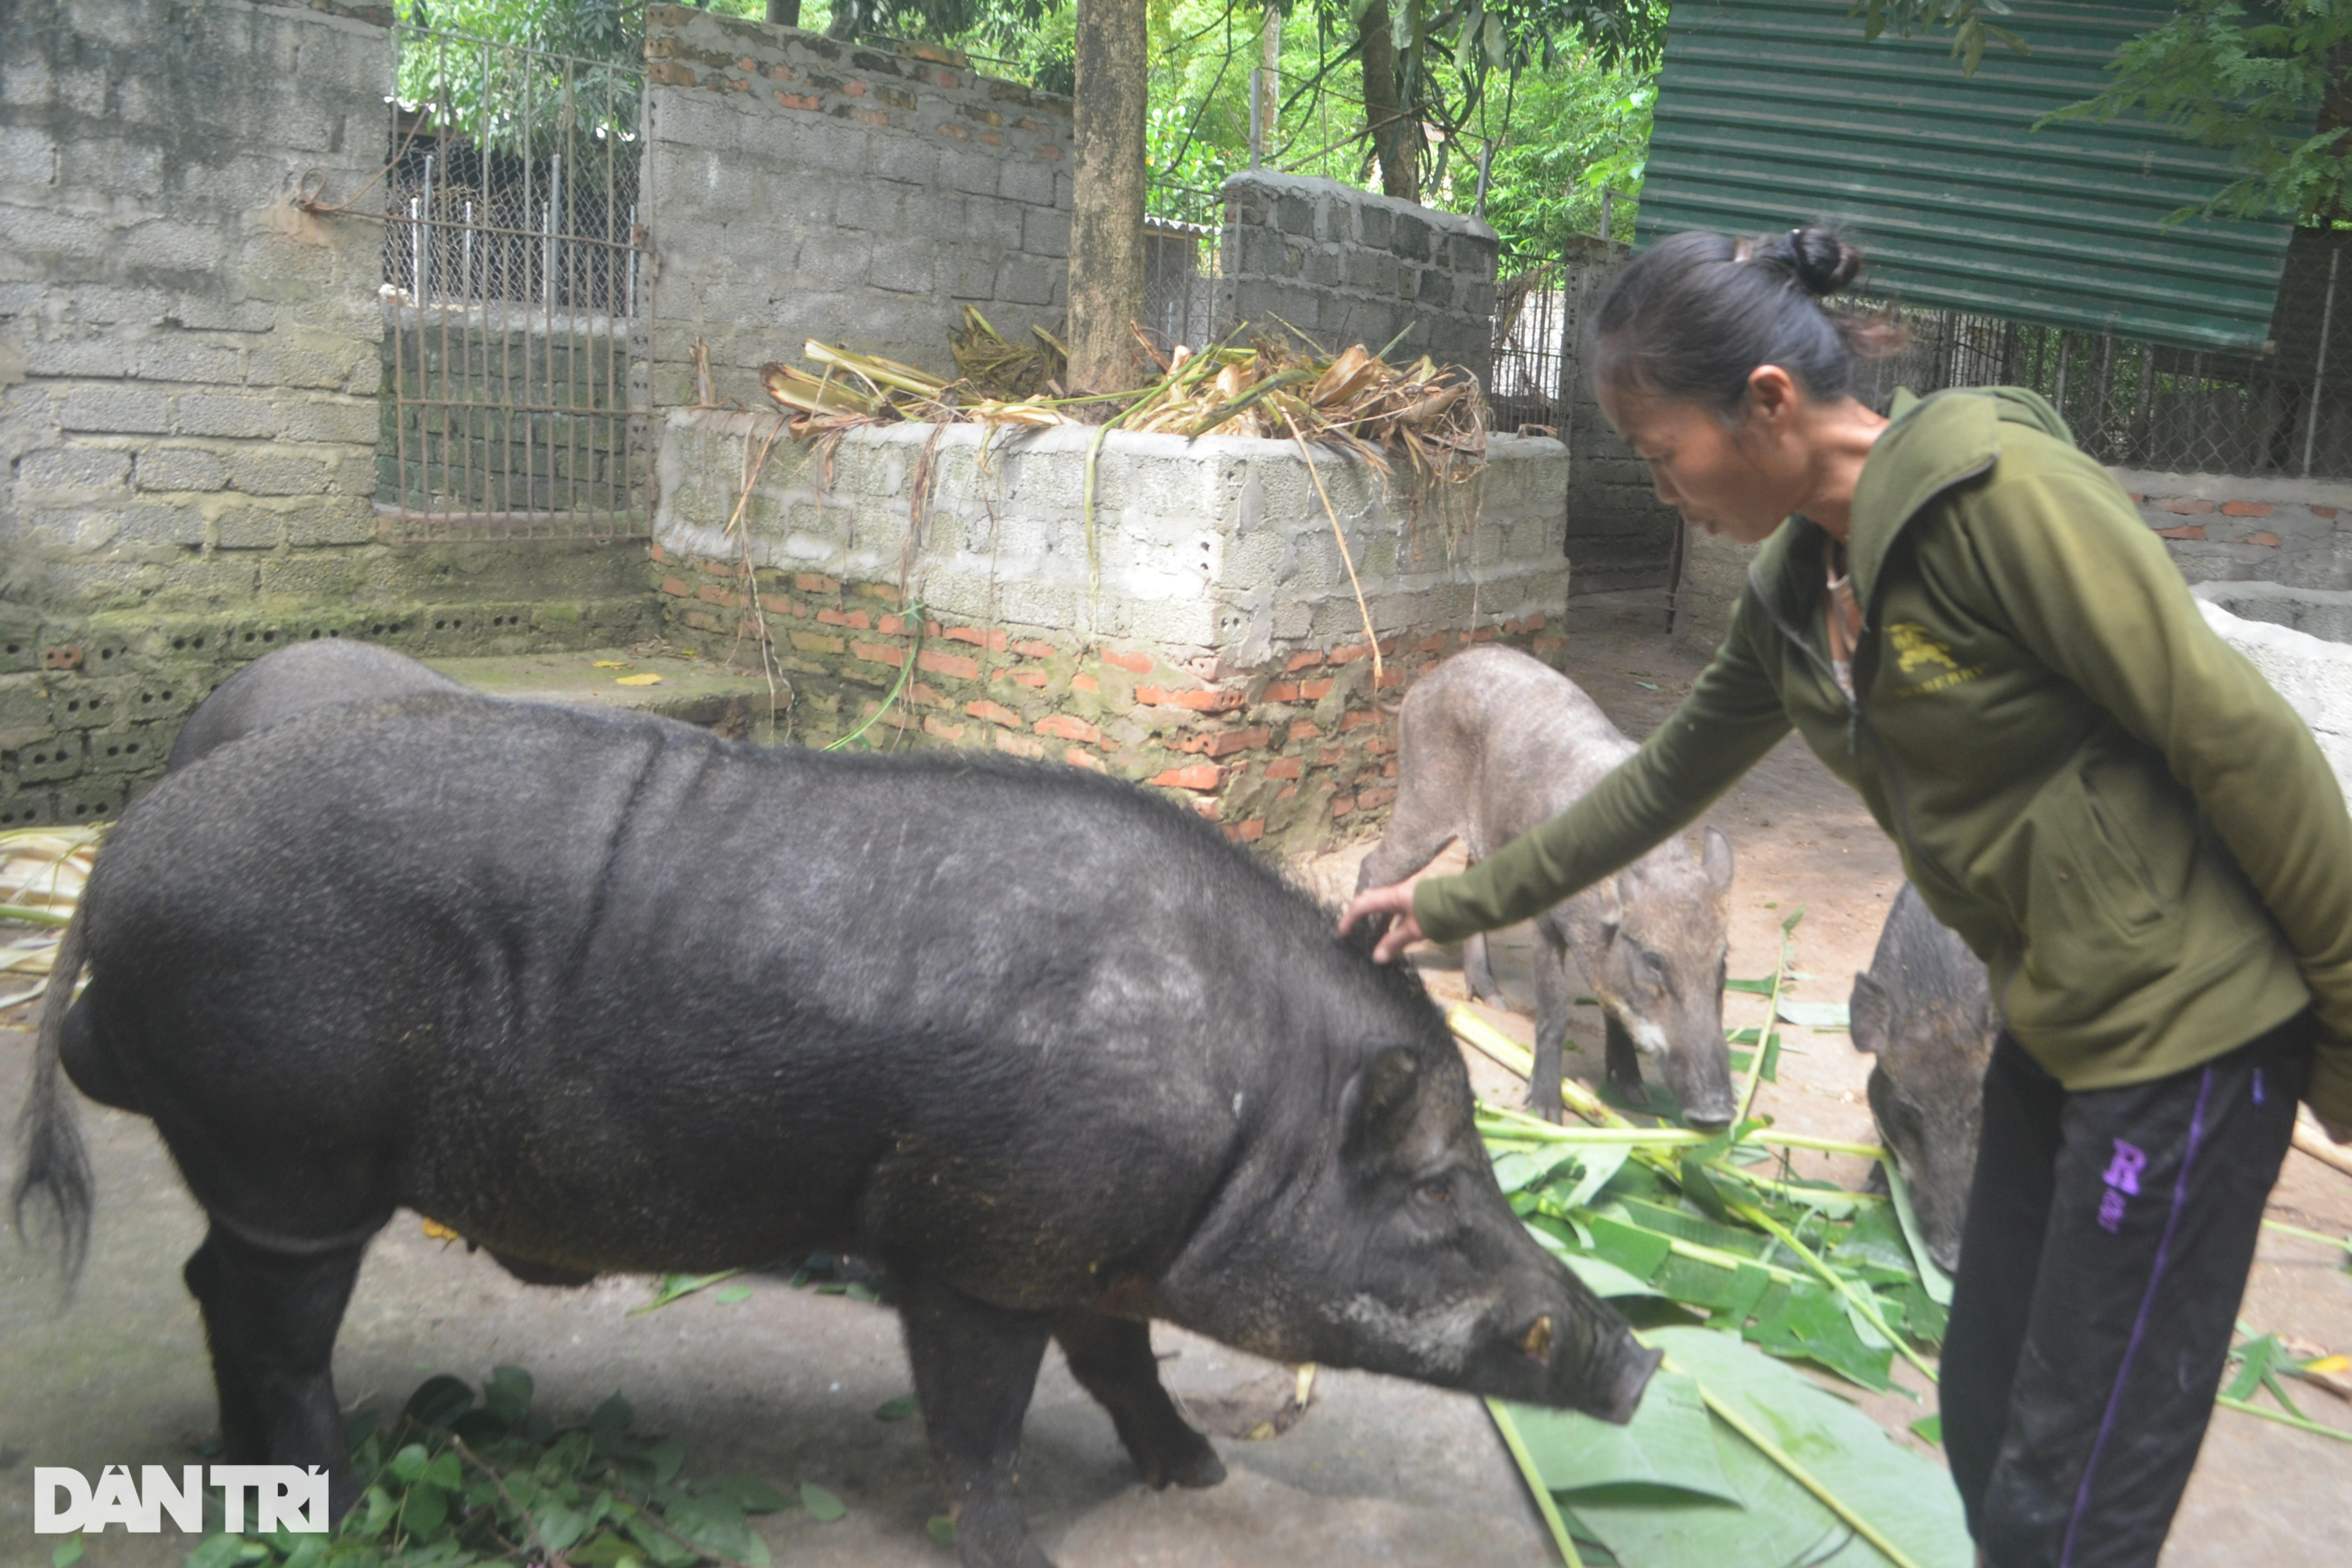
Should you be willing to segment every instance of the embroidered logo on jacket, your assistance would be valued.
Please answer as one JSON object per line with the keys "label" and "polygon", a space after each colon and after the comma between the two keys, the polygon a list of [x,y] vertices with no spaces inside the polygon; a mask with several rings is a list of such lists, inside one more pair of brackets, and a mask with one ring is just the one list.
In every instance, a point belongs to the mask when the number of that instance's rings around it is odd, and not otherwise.
{"label": "embroidered logo on jacket", "polygon": [[1895,687],[1898,694],[1906,698],[1938,692],[1984,674],[1984,666],[1961,667],[1949,649],[1928,633],[1927,628],[1916,623],[1892,622],[1885,626],[1885,635],[1895,656],[1895,670],[1900,677],[1910,677],[1929,671],[1926,678]]}

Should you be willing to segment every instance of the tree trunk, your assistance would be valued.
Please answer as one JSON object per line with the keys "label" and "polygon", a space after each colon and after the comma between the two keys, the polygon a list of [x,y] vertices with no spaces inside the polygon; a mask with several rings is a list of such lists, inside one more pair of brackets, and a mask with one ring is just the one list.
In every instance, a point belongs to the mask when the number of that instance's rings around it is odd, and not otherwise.
{"label": "tree trunk", "polygon": [[1387,0],[1370,0],[1361,18],[1360,51],[1367,119],[1381,174],[1384,195],[1417,203],[1420,195],[1417,157],[1420,126],[1405,120],[1400,104],[1396,77],[1396,58]]}
{"label": "tree trunk", "polygon": [[1267,1],[1261,35],[1261,68],[1260,142],[1265,163],[1271,167],[1276,162],[1278,150],[1276,132],[1280,104],[1280,46],[1282,14],[1270,0]]}
{"label": "tree trunk", "polygon": [[1144,313],[1145,266],[1142,222],[1145,198],[1146,93],[1148,81],[1145,0],[1076,0],[1074,208],[1068,278],[1070,379],[1073,391],[1105,392],[1128,389],[1140,383],[1141,355],[1129,326]]}

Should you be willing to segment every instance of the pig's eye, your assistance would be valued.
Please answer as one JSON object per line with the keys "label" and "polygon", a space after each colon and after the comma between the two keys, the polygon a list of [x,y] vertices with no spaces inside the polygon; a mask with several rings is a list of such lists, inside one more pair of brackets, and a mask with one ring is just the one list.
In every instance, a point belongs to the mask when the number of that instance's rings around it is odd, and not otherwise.
{"label": "pig's eye", "polygon": [[1667,972],[1665,963],[1656,953],[1644,953],[1643,957],[1645,973],[1653,984],[1662,986],[1667,982]]}
{"label": "pig's eye", "polygon": [[1422,1203],[1433,1206],[1446,1206],[1453,1203],[1454,1195],[1452,1183],[1449,1177],[1437,1177],[1424,1181],[1416,1188],[1415,1196]]}

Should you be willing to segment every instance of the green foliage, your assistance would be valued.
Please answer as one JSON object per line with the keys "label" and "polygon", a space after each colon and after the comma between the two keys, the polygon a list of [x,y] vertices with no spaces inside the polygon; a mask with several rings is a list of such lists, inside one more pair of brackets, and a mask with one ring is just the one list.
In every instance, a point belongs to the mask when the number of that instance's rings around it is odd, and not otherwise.
{"label": "green foliage", "polygon": [[766,1568],[771,1557],[748,1516],[801,1506],[820,1521],[838,1520],[846,1510],[834,1495],[809,1482],[795,1495],[761,1478],[738,1473],[690,1480],[681,1475],[685,1447],[677,1439],[636,1434],[630,1404],[616,1393],[580,1426],[562,1426],[532,1411],[533,1380],[519,1367],[499,1367],[478,1393],[455,1376],[436,1375],[418,1387],[388,1427],[367,1416],[352,1423],[352,1468],[362,1480],[362,1500],[331,1536],[214,1532],[188,1555],[187,1568],[461,1568],[475,1564],[562,1561],[585,1568],[693,1568],[711,1562]]}
{"label": "green foliage", "polygon": [[[1654,1294],[1702,1313],[1713,1326],[1741,1336],[1772,1354],[1813,1363],[1864,1388],[1888,1391],[1895,1347],[1879,1324],[1931,1346],[1942,1338],[1944,1310],[1931,1299],[1904,1229],[1888,1204],[1798,1179],[1784,1164],[1742,1163],[1728,1136],[1632,1161],[1622,1142],[1578,1148],[1570,1128],[1550,1142],[1517,1141],[1509,1125],[1489,1121],[1485,1131],[1499,1181],[1532,1232],[1603,1295]],[[1834,1286],[1787,1244],[1743,1216],[1760,1214],[1782,1228],[1843,1284]]]}
{"label": "green foliage", "polygon": [[2346,100],[2352,97],[2352,8],[2339,0],[2275,0],[2270,4],[2245,4],[2239,0],[2181,0],[2170,21],[2124,46],[2110,68],[2115,81],[2098,96],[2059,110],[2050,120],[2092,117],[2104,121],[2131,110],[2174,125],[2202,145],[2230,150],[2242,174],[2200,205],[2185,207],[2170,216],[2176,222],[2201,214],[2284,216],[2315,227],[2352,219],[2352,127],[2346,124]]}
{"label": "green foliage", "polygon": [[638,124],[643,41],[643,0],[400,0],[398,19],[422,30],[402,35],[396,91],[402,106],[485,146],[512,145],[528,137],[632,137]]}
{"label": "green foliage", "polygon": [[[1956,1494],[1937,1466],[1893,1444],[1870,1418],[1804,1378],[1724,1336],[1700,1329],[1666,1328],[1643,1336],[1668,1356],[1630,1426],[1621,1430],[1580,1415],[1509,1406],[1542,1484],[1556,1494],[1578,1534],[1601,1542],[1625,1568],[1672,1568],[1700,1562],[1717,1568],[1775,1568],[1793,1562],[1891,1565],[1898,1561],[1860,1537],[1851,1521],[1861,1519],[1916,1568],[1967,1568],[1974,1557]],[[1808,1480],[1837,1500],[1837,1512],[1807,1485]]]}
{"label": "green foliage", "polygon": [[2007,16],[2011,8],[2001,0],[1853,0],[1848,16],[1863,20],[1864,39],[1875,40],[1891,26],[1900,37],[1948,27],[1953,32],[1952,58],[1961,60],[1965,75],[1974,76],[1989,42],[1997,40],[2020,56],[2031,55],[2030,44],[2019,35],[1986,20],[1988,15]]}
{"label": "green foliage", "polygon": [[1656,89],[1655,68],[1624,61],[1610,64],[1570,41],[1547,68],[1539,66],[1522,76],[1508,97],[1510,115],[1490,163],[1486,215],[1508,247],[1528,253],[1556,254],[1571,236],[1599,234],[1604,193],[1616,192],[1611,220],[1612,236],[1630,238],[1636,216],[1635,200],[1644,173]]}

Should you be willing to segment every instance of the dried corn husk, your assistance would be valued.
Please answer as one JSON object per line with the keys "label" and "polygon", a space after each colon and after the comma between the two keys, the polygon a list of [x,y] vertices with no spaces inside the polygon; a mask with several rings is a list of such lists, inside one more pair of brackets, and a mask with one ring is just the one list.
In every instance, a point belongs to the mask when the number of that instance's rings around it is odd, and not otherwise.
{"label": "dried corn husk", "polygon": [[1129,431],[1197,436],[1217,433],[1320,443],[1349,452],[1385,474],[1400,460],[1443,512],[1465,510],[1446,503],[1447,489],[1475,479],[1485,466],[1486,403],[1475,379],[1457,367],[1437,367],[1426,354],[1401,368],[1359,343],[1336,355],[1279,341],[1160,351],[1139,327],[1135,331],[1161,377],[1155,384],[1112,399],[1046,397],[1064,372],[1067,351],[1052,334],[1033,327],[1037,347],[1011,343],[975,309],[965,307],[964,326],[950,342],[962,376],[952,383],[906,363],[814,342],[804,344],[804,358],[823,374],[772,362],[763,371],[770,395],[797,415],[790,427],[796,437],[834,437],[864,424],[912,420],[1036,428],[1083,422],[1074,409],[1113,407],[1108,425]]}
{"label": "dried corn husk", "polygon": [[1015,344],[1003,338],[978,310],[967,304],[964,308],[964,328],[950,336],[950,350],[964,380],[977,395],[1001,405],[1047,395],[1066,377],[1067,351],[1060,340],[1040,327],[1031,327],[1036,345]]}
{"label": "dried corn husk", "polygon": [[41,988],[17,989],[13,983],[45,979],[53,966],[62,931],[76,909],[104,831],[99,826],[0,831],[0,1009],[37,998]]}

